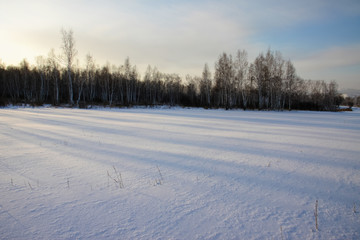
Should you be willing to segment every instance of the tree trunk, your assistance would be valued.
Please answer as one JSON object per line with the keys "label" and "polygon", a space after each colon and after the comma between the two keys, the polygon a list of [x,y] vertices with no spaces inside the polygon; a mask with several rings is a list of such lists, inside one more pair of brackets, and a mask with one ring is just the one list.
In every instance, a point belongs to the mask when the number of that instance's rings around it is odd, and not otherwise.
{"label": "tree trunk", "polygon": [[73,88],[71,75],[71,71],[68,67],[68,72],[69,88],[69,101],[71,105],[74,105],[73,96]]}

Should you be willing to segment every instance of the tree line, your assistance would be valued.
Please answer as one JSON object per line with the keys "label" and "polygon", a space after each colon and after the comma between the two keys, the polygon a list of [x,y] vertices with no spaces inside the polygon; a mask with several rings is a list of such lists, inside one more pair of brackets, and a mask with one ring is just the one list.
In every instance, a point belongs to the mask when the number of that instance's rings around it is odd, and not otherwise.
{"label": "tree line", "polygon": [[224,52],[216,60],[213,77],[207,63],[205,64],[201,76],[193,76],[187,75],[184,80],[177,74],[169,74],[160,72],[156,67],[148,67],[143,77],[141,77],[135,65],[132,65],[129,58],[125,59],[124,64],[117,66],[108,63],[101,67],[96,64],[95,60],[89,53],[86,57],[84,66],[80,67],[76,58],[77,54],[73,32],[62,30],[62,53],[59,57],[52,48],[47,57],[40,56],[36,58],[36,66],[31,66],[25,59],[17,66],[6,66],[0,63],[0,104],[4,106],[8,104],[23,104],[40,105],[45,104],[60,105],[67,104],[71,106],[86,107],[90,105],[128,106],[143,105],[150,106],[159,105],[184,106],[231,109],[235,108],[269,110],[289,110],[294,109],[335,111],[343,99],[338,92],[337,82],[333,81],[329,83],[322,81],[304,80],[296,74],[296,70],[292,62],[283,58],[280,52],[269,50],[265,53],[260,53],[253,62],[248,62],[248,53],[244,50],[237,51],[234,56]]}

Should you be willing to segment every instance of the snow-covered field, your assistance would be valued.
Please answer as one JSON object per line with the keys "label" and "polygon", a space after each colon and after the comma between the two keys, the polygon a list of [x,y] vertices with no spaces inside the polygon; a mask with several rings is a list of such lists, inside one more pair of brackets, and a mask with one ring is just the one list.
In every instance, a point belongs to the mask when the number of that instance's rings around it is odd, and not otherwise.
{"label": "snow-covered field", "polygon": [[[319,112],[273,112],[188,109],[100,109],[94,110],[42,108],[0,109],[0,239],[360,239],[360,111],[335,113]],[[316,200],[318,200],[318,231],[316,231],[314,213]]]}

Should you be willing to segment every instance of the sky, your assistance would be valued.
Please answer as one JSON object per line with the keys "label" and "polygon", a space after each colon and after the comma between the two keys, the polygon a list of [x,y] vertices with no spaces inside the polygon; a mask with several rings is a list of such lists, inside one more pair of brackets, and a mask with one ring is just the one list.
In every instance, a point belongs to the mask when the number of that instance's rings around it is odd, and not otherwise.
{"label": "sky", "polygon": [[241,0],[226,0],[222,1],[200,0],[131,0],[126,1],[104,0],[100,1],[90,0],[33,1],[23,0],[0,0],[0,60],[6,65],[17,65],[25,58],[32,64],[36,64],[36,56],[47,56],[52,47],[59,55],[61,51],[61,29],[73,29],[80,64],[84,63],[86,54],[91,54],[100,66],[107,63],[121,65],[128,56],[132,64],[136,65],[142,76],[148,65],[155,66],[162,72],[179,74],[183,77],[187,74],[200,76],[206,62],[213,71],[215,63],[221,53],[225,52],[234,56],[237,50],[246,49],[250,63],[261,53],[269,49],[281,52],[284,59],[293,62],[300,77],[314,80],[337,81],[340,89],[360,89],[360,0],[354,0]]}

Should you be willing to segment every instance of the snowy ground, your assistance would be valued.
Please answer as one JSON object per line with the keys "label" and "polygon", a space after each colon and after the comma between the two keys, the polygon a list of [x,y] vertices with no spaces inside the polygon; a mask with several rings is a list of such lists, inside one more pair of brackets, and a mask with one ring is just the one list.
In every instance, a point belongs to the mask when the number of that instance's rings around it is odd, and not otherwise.
{"label": "snowy ground", "polygon": [[[234,111],[191,109],[103,109],[93,110],[40,108],[36,109],[21,108],[17,109],[0,109],[0,239],[360,239],[360,111],[335,113],[317,112],[282,112]],[[315,229],[314,207],[318,199],[318,219],[319,231]],[[124,188],[120,188],[118,181],[117,173],[121,175]]]}

